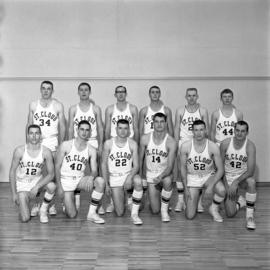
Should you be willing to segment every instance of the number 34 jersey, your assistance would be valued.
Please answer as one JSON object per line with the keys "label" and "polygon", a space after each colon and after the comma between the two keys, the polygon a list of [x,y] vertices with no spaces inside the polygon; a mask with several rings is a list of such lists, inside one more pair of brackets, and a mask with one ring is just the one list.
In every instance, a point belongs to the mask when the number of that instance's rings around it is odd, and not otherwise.
{"label": "number 34 jersey", "polygon": [[132,167],[132,153],[130,149],[129,142],[129,138],[126,143],[123,147],[119,147],[116,143],[114,138],[112,138],[112,146],[109,154],[108,161],[108,169],[111,176],[119,176],[128,174],[131,171]]}
{"label": "number 34 jersey", "polygon": [[243,145],[240,149],[235,149],[234,145],[233,144],[233,138],[231,138],[230,141],[225,157],[225,173],[228,184],[231,184],[234,180],[247,171],[247,164],[248,158],[246,150],[247,140],[247,138],[245,141]]}
{"label": "number 34 jersey", "polygon": [[82,151],[80,151],[76,148],[75,144],[75,140],[72,140],[72,144],[71,151],[65,155],[62,163],[61,170],[61,177],[70,177],[75,179],[80,178],[84,176],[84,172],[86,168],[86,166],[89,160],[89,152],[88,143],[86,146]]}
{"label": "number 34 jersey", "polygon": [[53,101],[48,107],[44,107],[40,104],[40,100],[38,100],[37,106],[35,111],[33,115],[33,123],[39,125],[41,129],[42,134],[42,138],[45,139],[51,137],[56,137],[58,134],[58,124],[59,120],[58,116],[53,107]]}

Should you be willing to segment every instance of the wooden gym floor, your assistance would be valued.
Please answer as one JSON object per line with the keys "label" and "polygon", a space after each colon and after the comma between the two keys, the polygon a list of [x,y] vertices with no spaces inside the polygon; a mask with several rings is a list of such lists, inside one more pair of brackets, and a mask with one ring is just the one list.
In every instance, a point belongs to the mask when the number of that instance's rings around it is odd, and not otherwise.
{"label": "wooden gym floor", "polygon": [[16,207],[12,204],[11,195],[8,183],[0,183],[0,269],[64,269],[79,270],[83,269],[104,270],[149,269],[186,270],[190,269],[207,270],[241,270],[270,269],[270,205],[269,201],[270,187],[258,187],[258,198],[255,215],[258,228],[254,231],[248,231],[245,227],[245,210],[241,210],[234,219],[225,218],[223,223],[215,223],[207,213],[199,214],[195,220],[189,221],[185,219],[183,213],[170,212],[171,223],[161,223],[160,216],[151,215],[147,206],[140,214],[144,222],[143,226],[134,226],[130,220],[128,211],[123,218],[117,218],[112,214],[105,214],[106,225],[97,225],[85,220],[88,207],[86,194],[82,194],[82,204],[81,211],[76,219],[71,220],[64,217],[59,202],[57,205],[58,215],[51,218],[49,224],[40,224],[38,216],[26,224],[19,222]]}

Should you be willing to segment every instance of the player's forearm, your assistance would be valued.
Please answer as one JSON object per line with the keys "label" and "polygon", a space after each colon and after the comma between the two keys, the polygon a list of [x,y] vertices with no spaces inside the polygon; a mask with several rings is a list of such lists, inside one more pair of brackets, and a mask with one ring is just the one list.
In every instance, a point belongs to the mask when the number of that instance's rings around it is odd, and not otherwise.
{"label": "player's forearm", "polygon": [[16,181],[14,176],[12,175],[9,176],[10,181],[11,191],[13,196],[17,194],[16,185]]}
{"label": "player's forearm", "polygon": [[54,173],[50,173],[48,174],[44,177],[39,180],[36,185],[39,187],[37,188],[41,188],[43,187],[53,180],[54,178]]}

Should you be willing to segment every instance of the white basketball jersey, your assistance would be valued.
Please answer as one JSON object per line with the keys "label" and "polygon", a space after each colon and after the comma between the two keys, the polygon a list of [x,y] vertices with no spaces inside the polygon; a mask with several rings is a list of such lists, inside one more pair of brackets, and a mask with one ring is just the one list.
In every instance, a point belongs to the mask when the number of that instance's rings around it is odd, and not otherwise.
{"label": "white basketball jersey", "polygon": [[239,176],[247,171],[247,164],[248,158],[246,148],[247,142],[247,138],[245,141],[243,145],[240,149],[235,149],[234,145],[233,144],[233,138],[231,138],[228,149],[227,149],[225,157],[225,174],[230,178],[234,178]]}
{"label": "white basketball jersey", "polygon": [[18,181],[30,183],[33,179],[39,178],[42,174],[42,170],[44,166],[43,150],[43,146],[41,146],[41,148],[37,157],[31,157],[28,153],[27,149],[27,145],[25,145],[25,148],[23,156],[19,162],[19,165],[16,171],[16,180]]}
{"label": "white basketball jersey", "polygon": [[117,146],[116,142],[114,137],[112,140],[112,145],[111,150],[108,157],[108,167],[110,175],[114,176],[118,176],[127,174],[131,171],[132,167],[132,153],[130,149],[129,142],[129,140],[127,140],[126,144],[122,147]]}
{"label": "white basketball jersey", "polygon": [[154,178],[161,174],[167,167],[168,165],[168,155],[169,153],[166,147],[166,142],[168,137],[167,133],[163,141],[158,145],[155,144],[153,140],[153,132],[151,132],[150,135],[150,139],[148,144],[146,148],[146,154],[145,152],[146,160],[146,177],[149,178]]}
{"label": "white basketball jersey", "polygon": [[200,107],[194,112],[189,112],[186,107],[185,107],[183,116],[182,116],[180,124],[180,140],[188,140],[193,138],[192,125],[195,120],[201,120],[202,118],[200,112]]}
{"label": "white basketball jersey", "polygon": [[72,147],[70,152],[64,156],[64,157],[61,168],[61,176],[79,178],[84,176],[84,172],[87,164],[89,160],[89,154],[88,143],[87,146],[82,151],[78,151],[75,145],[75,140],[72,140]]}
{"label": "white basketball jersey", "polygon": [[114,106],[113,112],[111,118],[111,137],[116,137],[117,135],[116,131],[117,123],[118,120],[123,119],[127,120],[129,122],[130,132],[130,136],[128,137],[132,137],[134,136],[133,121],[132,115],[131,113],[129,104],[127,103],[126,109],[123,111],[118,110],[118,109],[115,103]]}
{"label": "white basketball jersey", "polygon": [[227,117],[225,117],[220,109],[219,110],[219,117],[216,124],[216,135],[215,137],[218,143],[221,143],[224,139],[233,137],[234,135],[234,128],[235,124],[237,121],[236,113],[234,108],[231,116]]}
{"label": "white basketball jersey", "polygon": [[144,134],[147,134],[153,131],[154,130],[153,123],[153,117],[156,113],[160,112],[164,114],[165,114],[164,105],[162,105],[162,107],[157,111],[153,111],[149,105],[147,111],[145,118],[144,119]]}
{"label": "white basketball jersey", "polygon": [[38,100],[36,109],[33,115],[33,124],[36,124],[40,126],[42,134],[42,138],[45,139],[51,137],[57,137],[58,133],[58,125],[59,119],[57,114],[53,107],[53,102],[47,107],[43,107],[40,103],[40,101]]}
{"label": "white basketball jersey", "polygon": [[198,175],[199,177],[203,177],[208,175],[214,172],[215,168],[214,163],[212,158],[209,154],[209,141],[207,138],[204,150],[200,153],[199,153],[195,150],[194,143],[193,139],[192,138],[191,150],[188,156],[187,161],[187,173],[190,175]]}
{"label": "white basketball jersey", "polygon": [[80,121],[85,120],[89,122],[91,126],[91,137],[88,139],[96,139],[97,135],[97,130],[96,117],[93,110],[93,104],[91,103],[88,110],[85,112],[83,112],[80,108],[79,104],[77,104],[76,109],[76,113],[73,120],[74,126],[74,136],[76,139],[77,135],[77,131],[78,125]]}

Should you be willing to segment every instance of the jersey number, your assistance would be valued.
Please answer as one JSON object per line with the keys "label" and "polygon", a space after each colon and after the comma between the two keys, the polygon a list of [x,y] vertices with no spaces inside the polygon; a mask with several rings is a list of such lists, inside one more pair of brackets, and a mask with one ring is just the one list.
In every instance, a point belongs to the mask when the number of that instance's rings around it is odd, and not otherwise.
{"label": "jersey number", "polygon": [[75,163],[74,163],[70,165],[70,167],[73,171],[74,170],[80,171],[82,168],[82,164],[78,163],[80,164],[77,164],[77,167]]}
{"label": "jersey number", "polygon": [[126,166],[127,164],[126,165],[127,161],[126,159],[116,159],[115,162],[115,166],[119,167],[122,166]]}
{"label": "jersey number", "polygon": [[49,118],[46,122],[44,119],[39,119],[40,124],[38,125],[41,126],[45,126],[45,124],[48,126],[50,126],[50,120]]}
{"label": "jersey number", "polygon": [[201,163],[202,164],[195,163],[194,166],[194,170],[205,170],[205,164]]}
{"label": "jersey number", "polygon": [[233,128],[229,129],[228,131],[228,129],[224,129],[222,133],[226,136],[231,135],[232,137],[233,133]]}
{"label": "jersey number", "polygon": [[241,162],[237,162],[231,161],[230,163],[231,167],[239,169],[241,168]]}
{"label": "jersey number", "polygon": [[152,162],[155,163],[160,163],[161,161],[160,156],[155,157],[157,156],[152,156]]}
{"label": "jersey number", "polygon": [[188,124],[188,130],[191,131],[192,131],[193,128],[192,127],[193,123],[189,123],[191,124]]}
{"label": "jersey number", "polygon": [[26,168],[26,175],[36,175],[37,171],[37,169],[33,168],[32,169],[28,168]]}

